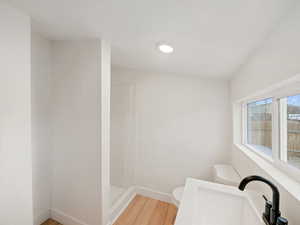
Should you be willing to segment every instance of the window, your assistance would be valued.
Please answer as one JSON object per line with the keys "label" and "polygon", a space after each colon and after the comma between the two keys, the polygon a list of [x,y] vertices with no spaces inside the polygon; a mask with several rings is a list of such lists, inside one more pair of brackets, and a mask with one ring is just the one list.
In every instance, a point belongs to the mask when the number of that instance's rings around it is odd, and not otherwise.
{"label": "window", "polygon": [[300,168],[300,95],[287,96],[289,97],[280,98],[280,138],[280,156],[281,160],[286,162],[291,165],[295,167]]}
{"label": "window", "polygon": [[259,101],[251,102],[247,104],[247,123],[246,128],[247,126],[246,137],[246,144],[249,145],[260,152],[269,156],[272,156],[272,98],[260,100]]}
{"label": "window", "polygon": [[272,98],[265,98],[254,101],[249,101],[243,104],[243,144],[255,151],[268,158],[272,158],[274,163],[279,162],[280,166],[284,163],[296,168],[300,169],[300,94],[294,95],[284,95],[284,94],[279,97],[274,95]]}

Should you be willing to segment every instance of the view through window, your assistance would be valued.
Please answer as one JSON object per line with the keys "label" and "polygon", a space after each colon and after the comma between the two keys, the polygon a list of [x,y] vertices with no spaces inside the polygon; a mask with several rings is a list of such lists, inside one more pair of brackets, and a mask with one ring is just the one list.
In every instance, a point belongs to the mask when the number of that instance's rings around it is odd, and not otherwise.
{"label": "view through window", "polygon": [[297,167],[300,168],[300,95],[296,95],[294,96],[290,96],[286,98],[287,106],[287,137],[287,162],[292,165]]}
{"label": "view through window", "polygon": [[247,144],[251,146],[260,152],[272,157],[272,102],[272,98],[267,98],[269,99],[265,99],[253,102],[247,104]]}

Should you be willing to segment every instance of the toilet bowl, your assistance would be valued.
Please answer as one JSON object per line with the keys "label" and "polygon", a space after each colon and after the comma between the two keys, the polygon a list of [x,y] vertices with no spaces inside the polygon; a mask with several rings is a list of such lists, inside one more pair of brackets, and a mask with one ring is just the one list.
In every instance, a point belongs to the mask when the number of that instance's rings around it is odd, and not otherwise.
{"label": "toilet bowl", "polygon": [[[236,171],[231,165],[223,164],[213,165],[213,181],[216,183],[225,184],[223,185],[237,186],[239,183],[241,179],[239,175]],[[184,186],[180,186],[180,187],[175,188],[172,193],[172,199],[174,204],[178,207],[180,203],[181,199],[183,195],[184,190]]]}

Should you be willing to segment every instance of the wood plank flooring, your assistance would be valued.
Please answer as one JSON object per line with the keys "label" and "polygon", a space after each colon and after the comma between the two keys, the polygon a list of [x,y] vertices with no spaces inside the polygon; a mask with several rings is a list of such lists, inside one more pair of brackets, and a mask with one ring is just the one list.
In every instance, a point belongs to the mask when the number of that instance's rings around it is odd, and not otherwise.
{"label": "wood plank flooring", "polygon": [[175,220],[177,212],[177,207],[172,204],[149,198],[139,195],[137,195],[128,206],[114,224],[115,225],[174,225]]}
{"label": "wood plank flooring", "polygon": [[49,219],[42,224],[40,225],[63,225],[59,223],[58,222],[51,219]]}
{"label": "wood plank flooring", "polygon": [[[177,207],[171,204],[150,198],[145,197],[138,194],[130,203],[128,206],[113,225],[174,225],[175,220],[177,213]],[[45,222],[41,225],[63,225],[59,223],[51,219],[50,219]]]}

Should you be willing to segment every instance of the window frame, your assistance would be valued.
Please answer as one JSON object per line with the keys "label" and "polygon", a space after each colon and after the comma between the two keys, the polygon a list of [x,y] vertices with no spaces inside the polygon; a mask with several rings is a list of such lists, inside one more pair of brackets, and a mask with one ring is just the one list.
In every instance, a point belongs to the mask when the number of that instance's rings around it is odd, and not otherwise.
{"label": "window frame", "polygon": [[[240,143],[249,150],[270,163],[281,171],[285,173],[289,176],[300,182],[300,168],[290,165],[287,160],[287,153],[286,155],[287,147],[287,128],[285,122],[287,117],[286,112],[286,104],[284,104],[288,96],[300,95],[300,81],[295,85],[287,85],[283,88],[278,89],[267,94],[258,95],[254,97],[245,99],[242,101],[240,101],[241,113],[241,130]],[[268,98],[272,98],[272,156],[268,156],[268,155],[261,152],[257,149],[247,143],[247,104],[253,102],[263,100]]]}
{"label": "window frame", "polygon": [[[275,153],[273,148],[276,147],[273,142],[274,142],[274,121],[273,116],[274,106],[273,102],[274,100],[272,96],[264,96],[260,98],[259,97],[246,100],[247,101],[242,102],[242,137],[241,144],[249,149],[261,157],[268,161],[273,162],[275,158],[274,155]],[[270,156],[266,154],[263,153],[248,143],[248,104],[254,102],[264,100],[266,99],[272,99],[271,107],[272,107],[272,152],[272,156]]]}
{"label": "window frame", "polygon": [[[280,146],[280,154],[279,159],[276,163],[276,166],[280,169],[289,174],[290,176],[296,178],[300,183],[300,168],[290,165],[287,160],[281,158],[284,152],[285,154],[288,148],[282,148],[282,146]],[[285,99],[290,96],[299,95],[300,95],[300,86],[296,88],[293,88],[292,86],[291,90],[287,90],[286,92],[283,92],[276,96],[277,101],[278,103],[278,107],[282,107],[282,99],[285,98]],[[286,143],[287,146],[287,128],[285,129],[280,129],[283,127],[279,127],[279,131],[280,145],[284,145]],[[283,110],[284,113],[280,113],[279,116],[280,123],[284,123],[281,121],[285,121],[287,117],[286,115],[287,110],[283,108],[284,112]]]}

